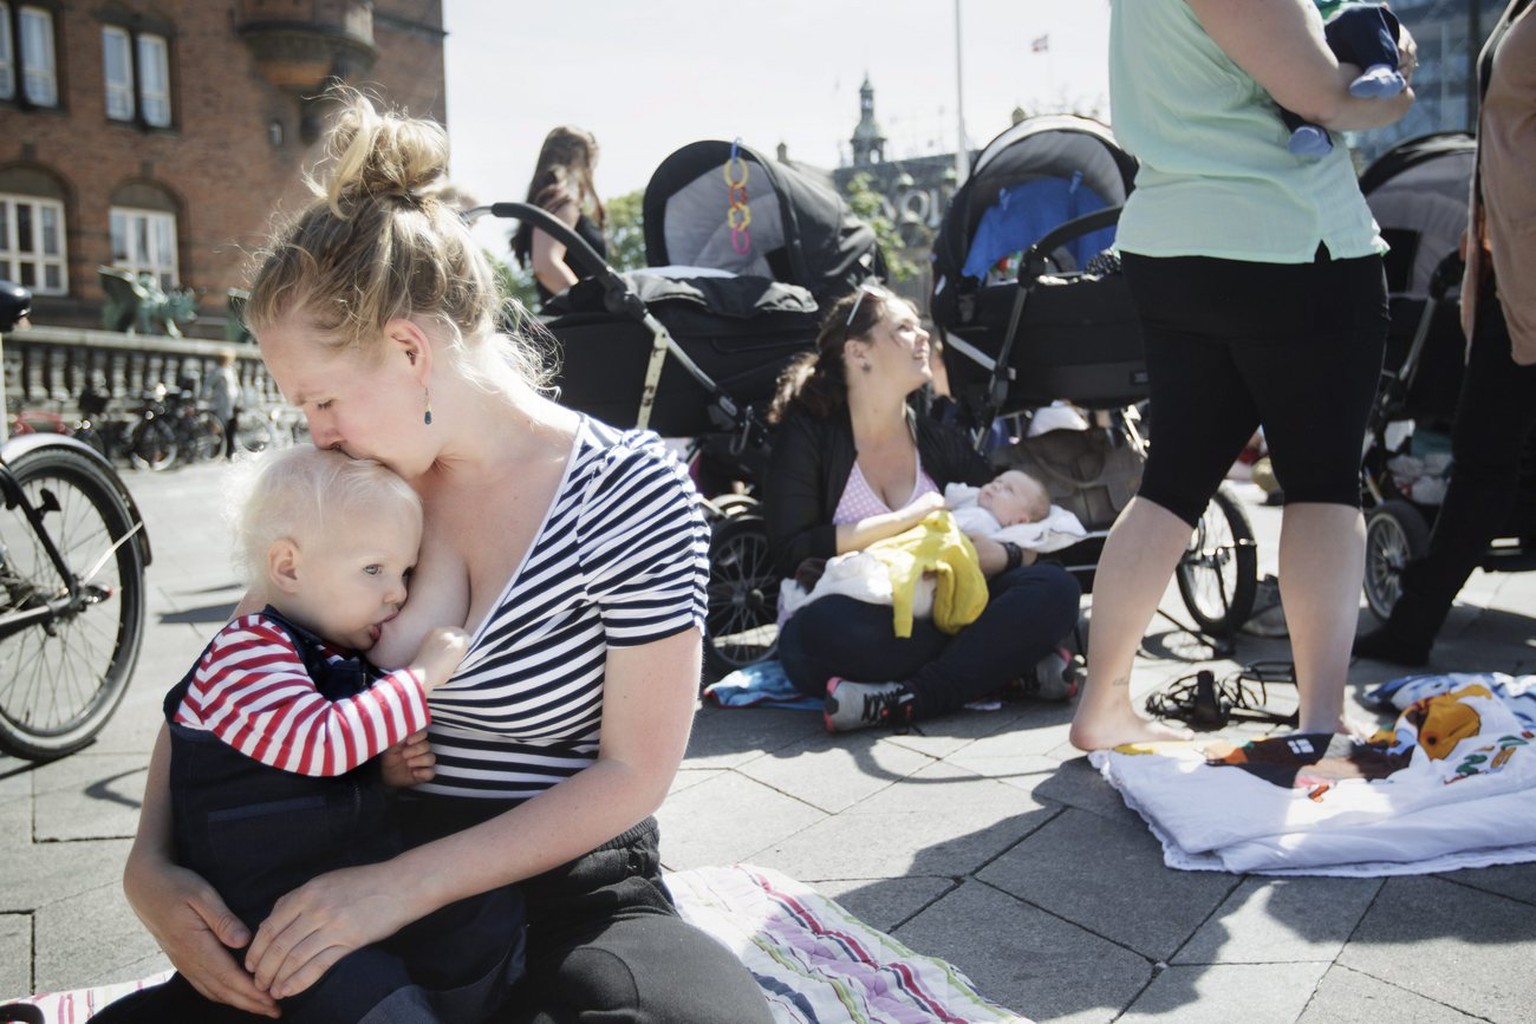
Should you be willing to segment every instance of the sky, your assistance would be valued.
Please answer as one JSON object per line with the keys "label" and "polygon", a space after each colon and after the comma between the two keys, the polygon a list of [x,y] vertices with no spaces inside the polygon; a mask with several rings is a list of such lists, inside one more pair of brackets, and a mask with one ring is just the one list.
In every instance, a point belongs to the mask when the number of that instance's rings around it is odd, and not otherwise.
{"label": "sky", "polygon": [[[848,139],[859,118],[859,89],[866,73],[875,90],[876,118],[887,138],[886,159],[954,152],[959,136],[957,116],[956,4],[959,8],[961,88],[967,142],[977,148],[1008,127],[1016,105],[1034,113],[1070,110],[1107,116],[1107,4],[1092,0],[608,0],[532,4],[522,0],[445,0],[447,106],[453,180],[482,203],[523,199],[542,138],[556,124],[575,124],[594,133],[601,149],[595,184],[605,198],[642,189],[665,157],[697,139],[737,139],[771,159],[782,141],[793,159],[830,169],[848,162]],[[499,253],[500,226],[486,218],[475,234]]]}

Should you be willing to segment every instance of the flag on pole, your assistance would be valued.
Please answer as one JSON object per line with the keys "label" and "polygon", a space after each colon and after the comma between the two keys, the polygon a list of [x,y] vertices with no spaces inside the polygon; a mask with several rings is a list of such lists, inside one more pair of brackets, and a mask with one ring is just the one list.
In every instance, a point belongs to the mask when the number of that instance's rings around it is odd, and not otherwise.
{"label": "flag on pole", "polygon": [[1034,38],[1031,43],[1031,51],[1035,53],[1047,52],[1049,48],[1049,35],[1047,34]]}

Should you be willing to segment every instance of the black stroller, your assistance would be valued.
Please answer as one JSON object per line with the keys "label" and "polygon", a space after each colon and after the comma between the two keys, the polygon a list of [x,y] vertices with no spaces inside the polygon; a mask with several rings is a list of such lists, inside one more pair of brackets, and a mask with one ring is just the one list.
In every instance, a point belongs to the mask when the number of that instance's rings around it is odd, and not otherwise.
{"label": "black stroller", "polygon": [[[993,462],[1025,468],[1048,484],[1054,502],[1075,512],[1089,533],[1086,540],[1056,554],[1088,592],[1107,531],[1138,485],[1146,448],[1137,405],[1148,396],[1139,326],[1127,288],[1107,250],[1135,173],[1135,159],[1118,147],[1107,126],[1077,116],[1053,115],[1025,119],[988,143],[944,216],[933,252],[932,318],[943,333],[944,365],[961,422],[972,428],[979,448],[985,445],[999,416],[1011,421],[1020,439],[992,452]],[[1251,526],[1236,498],[1222,488],[1206,511],[1176,572],[1177,586],[1201,634],[1224,641],[1249,617],[1257,589],[1257,561]],[[1030,416],[1060,400],[1086,411],[1092,422],[1087,431],[1054,430],[1029,438]]]}
{"label": "black stroller", "polygon": [[469,213],[528,220],[564,243],[580,282],[551,302],[540,322],[561,349],[557,382],[562,403],[619,428],[641,427],[687,442],[689,462],[713,522],[705,658],[712,677],[771,656],[775,648],[778,580],[754,491],[766,467],[769,445],[765,416],[781,369],[794,357],[813,348],[822,307],[886,269],[871,228],[857,219],[836,191],[789,165],[770,161],[739,143],[701,140],[664,159],[647,186],[643,202],[648,269],[620,273],[607,266],[587,244],[555,217],[525,203],[498,203]]}
{"label": "black stroller", "polygon": [[[1362,502],[1367,511],[1366,601],[1372,612],[1385,620],[1401,595],[1400,575],[1404,565],[1427,552],[1429,537],[1444,489],[1443,470],[1448,462],[1448,437],[1457,406],[1466,344],[1459,322],[1460,238],[1466,225],[1469,188],[1475,165],[1475,139],[1465,132],[1445,132],[1414,138],[1398,144],[1371,164],[1361,177],[1361,187],[1391,251],[1386,259],[1391,321],[1382,381],[1370,419],[1362,466]],[[1520,571],[1536,568],[1536,450],[1527,450],[1522,465],[1521,497],[1510,520],[1482,562],[1486,571]],[[1442,438],[1437,454],[1429,439]]]}

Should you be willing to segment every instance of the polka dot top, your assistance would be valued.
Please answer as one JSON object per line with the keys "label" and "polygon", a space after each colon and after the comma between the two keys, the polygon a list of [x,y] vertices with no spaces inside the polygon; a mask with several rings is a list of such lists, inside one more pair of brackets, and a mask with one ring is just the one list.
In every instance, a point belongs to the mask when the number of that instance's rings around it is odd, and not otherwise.
{"label": "polka dot top", "polygon": [[[855,462],[833,518],[833,525],[854,523],[870,517],[896,511],[888,507],[870,485]],[[931,492],[938,493],[939,489],[931,478],[922,471],[920,459],[916,467],[916,476],[911,494],[902,507],[906,507],[923,495]]]}

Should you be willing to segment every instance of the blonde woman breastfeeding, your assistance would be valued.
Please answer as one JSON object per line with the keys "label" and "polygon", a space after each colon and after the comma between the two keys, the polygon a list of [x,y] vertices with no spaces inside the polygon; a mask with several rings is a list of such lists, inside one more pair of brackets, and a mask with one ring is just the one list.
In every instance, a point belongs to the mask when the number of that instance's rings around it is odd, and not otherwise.
{"label": "blonde woman breastfeeding", "polygon": [[[277,1013],[274,999],[309,987],[338,959],[458,899],[521,882],[528,910],[527,978],[513,994],[513,1021],[768,1022],[770,1014],[750,976],[726,950],[679,919],[661,880],[654,818],[685,750],[700,665],[707,533],[686,473],[651,434],[613,431],[541,396],[537,363],[519,342],[495,333],[499,302],[486,261],[454,213],[432,197],[447,164],[446,136],[439,125],[382,114],[350,95],[330,130],[330,178],[321,197],[275,240],[253,283],[247,315],[267,366],[286,397],[304,410],[316,445],[375,459],[405,478],[422,497],[426,526],[408,603],[386,627],[371,655],[385,668],[402,663],[431,628],[451,624],[469,631],[472,645],[457,674],[430,696],[432,767],[401,807],[412,849],[388,861],[324,874],[280,899],[254,937],[243,932],[205,882],[172,863],[166,793],[167,744],[158,742],[125,885],[133,906],[195,991],[150,995],[137,1020],[222,1020]],[[408,742],[394,757],[427,762],[421,742]]]}

